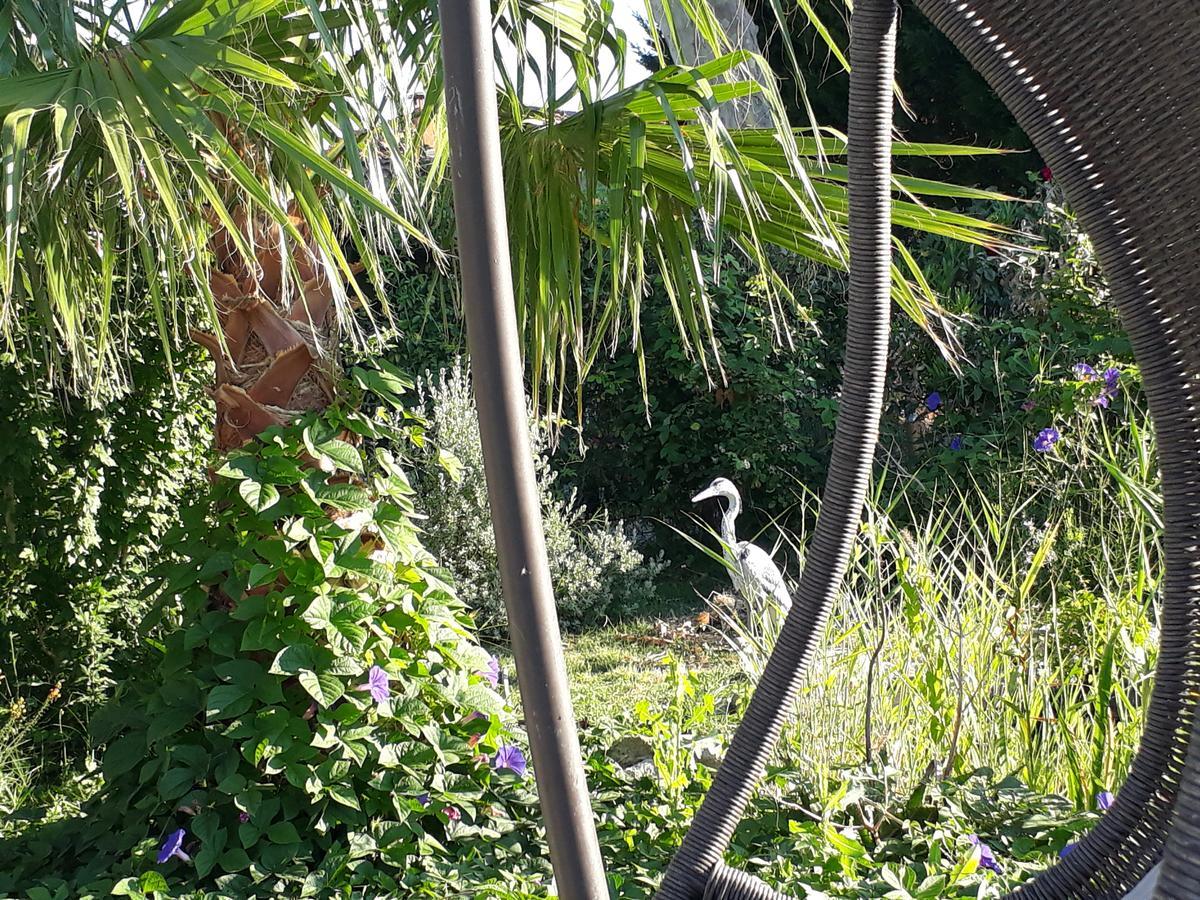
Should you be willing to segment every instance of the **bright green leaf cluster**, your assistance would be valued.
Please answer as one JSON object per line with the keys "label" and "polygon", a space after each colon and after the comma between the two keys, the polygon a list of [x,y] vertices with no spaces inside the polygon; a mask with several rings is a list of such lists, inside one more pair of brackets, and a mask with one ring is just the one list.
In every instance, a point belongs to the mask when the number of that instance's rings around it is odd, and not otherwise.
{"label": "bright green leaf cluster", "polygon": [[[117,701],[96,735],[108,745],[101,768],[107,784],[82,818],[60,835],[33,834],[17,859],[0,861],[0,870],[18,872],[6,891],[36,884],[48,859],[79,886],[125,877],[127,891],[157,890],[152,858],[163,835],[183,827],[192,866],[173,861],[156,869],[171,883],[294,896],[333,866],[367,873],[379,888],[402,893],[406,879],[418,878],[425,855],[466,853],[477,840],[503,840],[528,792],[513,775],[493,773],[488,760],[501,741],[514,741],[501,724],[505,704],[486,681],[487,655],[473,640],[471,621],[418,540],[410,489],[401,464],[384,448],[366,455],[360,444],[387,436],[365,416],[335,411],[264,434],[261,440],[229,455],[216,471],[204,503],[182,511],[176,562],[164,568],[159,608],[170,623],[158,669]],[[365,690],[372,666],[387,674],[388,697],[380,699]]]}

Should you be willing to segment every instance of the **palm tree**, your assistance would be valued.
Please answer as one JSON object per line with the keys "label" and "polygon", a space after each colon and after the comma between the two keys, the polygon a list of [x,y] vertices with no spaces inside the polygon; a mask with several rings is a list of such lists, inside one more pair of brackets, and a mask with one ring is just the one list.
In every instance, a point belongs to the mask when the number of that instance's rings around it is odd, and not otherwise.
{"label": "palm tree", "polygon": [[[357,274],[386,298],[380,260],[420,243],[444,265],[428,215],[444,191],[446,165],[436,4],[430,0],[318,3],[289,0],[153,0],[135,20],[130,0],[76,2],[67,17],[53,0],[32,0],[0,9],[12,22],[0,48],[0,335],[46,358],[49,375],[81,390],[120,376],[122,342],[115,309],[130,311],[140,327],[158,330],[168,357],[185,330],[214,355],[218,448],[234,447],[264,428],[329,403],[335,394],[337,342],[388,316],[386,301],[369,303]],[[697,247],[731,241],[759,265],[772,305],[790,302],[766,251],[771,244],[831,265],[845,267],[847,210],[842,136],[817,130],[792,131],[762,59],[743,51],[722,54],[697,67],[668,66],[644,81],[618,90],[626,40],[600,0],[523,0],[501,4],[496,20],[508,203],[519,314],[535,398],[555,409],[609,340],[628,340],[640,353],[639,314],[649,266],[656,266],[667,287],[683,344],[716,374],[721,370],[707,284]],[[994,226],[925,205],[919,196],[993,196],[925,181],[898,179],[897,223],[992,245],[1006,236]],[[911,258],[899,243],[894,295],[906,311],[948,346],[944,317]],[[755,95],[771,110],[770,128],[729,131],[718,114],[724,102]],[[584,272],[591,268],[604,289],[583,297]],[[962,147],[901,147],[909,153],[960,153]]]}

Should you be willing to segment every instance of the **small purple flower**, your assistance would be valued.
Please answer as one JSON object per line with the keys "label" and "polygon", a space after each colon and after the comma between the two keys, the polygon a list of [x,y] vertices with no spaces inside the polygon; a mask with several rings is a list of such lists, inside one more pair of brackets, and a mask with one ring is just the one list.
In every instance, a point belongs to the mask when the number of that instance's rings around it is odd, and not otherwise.
{"label": "small purple flower", "polygon": [[1102,791],[1096,795],[1097,808],[1101,811],[1107,811],[1111,808],[1115,801],[1114,795],[1108,791]]}
{"label": "small purple flower", "polygon": [[1090,365],[1084,362],[1079,362],[1074,365],[1072,370],[1078,380],[1091,381],[1097,378],[1096,370]]}
{"label": "small purple flower", "polygon": [[1050,451],[1054,445],[1059,441],[1061,436],[1058,430],[1053,425],[1042,429],[1033,440],[1033,449],[1038,452],[1044,453]]}
{"label": "small purple flower", "polygon": [[498,658],[491,654],[484,670],[478,673],[490,683],[495,688],[499,683],[501,672],[500,664]]}
{"label": "small purple flower", "polygon": [[1026,412],[1030,412],[1036,409],[1036,402],[1031,398],[1023,402],[1021,406],[1021,410]]}
{"label": "small purple flower", "polygon": [[459,821],[461,818],[461,812],[456,808],[452,806],[446,806],[442,811],[450,821],[455,822]]}
{"label": "small purple flower", "polygon": [[471,712],[466,718],[466,721],[469,722],[481,719],[487,719],[488,717],[486,714],[478,710]]}
{"label": "small purple flower", "polygon": [[951,451],[961,451],[963,446],[963,439],[961,435],[956,435],[950,440],[949,447]]}
{"label": "small purple flower", "polygon": [[189,863],[191,858],[183,851],[182,847],[185,835],[185,830],[180,828],[167,835],[160,848],[157,858],[157,864],[163,864],[173,857]]}
{"label": "small purple flower", "polygon": [[498,771],[502,769],[509,769],[519,777],[524,777],[527,770],[527,762],[521,750],[516,745],[505,745],[500,748],[493,759],[492,766]]}
{"label": "small purple flower", "polygon": [[249,822],[251,817],[247,812],[243,811],[239,813],[239,821],[244,824]]}
{"label": "small purple flower", "polygon": [[942,400],[939,392],[935,391],[929,393],[925,400],[925,405],[930,412],[936,411],[940,407]]}
{"label": "small purple flower", "polygon": [[368,690],[372,698],[379,704],[390,698],[390,684],[388,675],[379,665],[372,665],[369,670],[367,683],[358,686],[358,690]]}
{"label": "small purple flower", "polygon": [[973,834],[968,837],[972,845],[980,848],[980,855],[979,864],[982,868],[990,870],[998,874],[1002,874],[1002,869],[993,854],[990,847],[986,843],[982,842],[977,835]]}
{"label": "small purple flower", "polygon": [[1112,399],[1114,399],[1120,392],[1119,382],[1120,378],[1120,371],[1114,367],[1108,367],[1103,374],[1104,387],[1098,397],[1094,399],[1094,404],[1103,408],[1108,408]]}
{"label": "small purple flower", "polygon": [[1066,844],[1060,851],[1059,856],[1060,859],[1064,858],[1071,853],[1074,849],[1076,845],[1074,842]]}
{"label": "small purple flower", "polygon": [[430,796],[427,792],[423,792],[416,797],[416,801],[423,807],[427,807],[430,803]]}

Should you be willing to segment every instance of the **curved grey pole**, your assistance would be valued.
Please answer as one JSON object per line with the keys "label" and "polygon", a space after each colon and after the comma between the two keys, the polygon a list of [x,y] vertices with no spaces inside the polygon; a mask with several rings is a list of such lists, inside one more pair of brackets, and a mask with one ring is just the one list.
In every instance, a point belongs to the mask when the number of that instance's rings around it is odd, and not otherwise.
{"label": "curved grey pole", "polygon": [[528,417],[513,298],[499,142],[490,4],[485,0],[439,0],[445,89],[456,224],[465,313],[489,499],[525,719],[558,892],[564,900],[601,900],[608,896],[570,698],[528,438]]}
{"label": "curved grey pole", "polygon": [[891,133],[897,9],[895,0],[856,0],[851,18],[848,168],[850,268],[845,361],[833,449],[820,512],[794,602],[741,723],[710,788],[664,878],[656,900],[764,900],[780,896],[755,877],[726,867],[721,859],[764,772],[786,720],[792,715],[806,665],[821,635],[833,598],[839,589],[859,527],[876,448],[886,373],[891,304]]}

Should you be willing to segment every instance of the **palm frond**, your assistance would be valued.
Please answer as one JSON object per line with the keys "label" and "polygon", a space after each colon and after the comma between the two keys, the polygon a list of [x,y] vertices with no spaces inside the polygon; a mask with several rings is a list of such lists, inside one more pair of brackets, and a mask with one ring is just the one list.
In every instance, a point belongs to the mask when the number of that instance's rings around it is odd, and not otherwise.
{"label": "palm frond", "polygon": [[[566,376],[580,386],[600,350],[624,340],[642,362],[640,320],[651,272],[661,281],[683,345],[715,380],[722,377],[719,345],[714,331],[711,286],[718,277],[723,242],[738,248],[756,267],[783,340],[787,342],[787,309],[793,302],[774,270],[767,246],[779,247],[823,265],[846,269],[848,213],[844,137],[832,131],[794,130],[778,122],[772,129],[727,130],[718,113],[721,102],[763,90],[756,81],[721,80],[746,64],[748,54],[738,50],[695,68],[670,66],[569,116],[538,120],[534,109],[525,108],[520,119],[504,122],[505,173],[517,301],[535,400],[553,412],[560,412]],[[932,205],[933,200],[968,198],[1003,199],[997,193],[897,175],[893,215],[896,225],[990,247],[1006,245],[1016,236],[1005,227]],[[906,247],[897,239],[892,296],[904,312],[923,327],[952,359],[955,351],[954,319],[942,308]],[[898,155],[985,152],[968,147],[895,145]],[[603,288],[590,298],[583,297],[580,273],[594,271]],[[710,267],[701,260],[704,247],[712,248]]]}
{"label": "palm frond", "polygon": [[[255,260],[251,220],[272,221],[286,242],[300,242],[296,213],[300,207],[321,261],[356,291],[341,232],[330,216],[336,209],[370,275],[380,279],[379,256],[412,241],[432,244],[412,169],[403,164],[413,140],[407,117],[395,115],[409,104],[399,61],[373,58],[383,28],[373,4],[359,0],[323,5],[313,0],[192,0],[151,3],[135,23],[126,3],[65,5],[54,0],[29,0],[3,6],[12,21],[3,50],[8,72],[0,87],[0,332],[11,342],[20,324],[30,320],[59,358],[59,370],[81,387],[102,379],[114,368],[107,319],[112,307],[112,277],[123,257],[139,260],[148,310],[168,345],[179,330],[179,310],[196,296],[216,315],[207,277],[214,252],[211,242],[214,228],[229,236],[243,260]],[[335,300],[343,309],[354,299],[342,289]]]}
{"label": "palm frond", "polygon": [[[215,322],[219,312],[207,278],[215,253],[235,254],[252,267],[263,250],[254,222],[269,222],[280,247],[309,239],[324,269],[339,275],[333,303],[343,322],[354,322],[353,308],[388,316],[381,260],[419,241],[441,262],[431,212],[445,201],[447,164],[437,11],[432,0],[151,0],[137,19],[128,0],[26,0],[0,6],[0,25],[9,25],[0,47],[0,335],[11,344],[31,322],[57,374],[84,387],[120,370],[120,335],[110,324],[114,306],[136,307],[169,347],[186,328],[189,303]],[[498,91],[517,305],[535,403],[560,414],[569,388],[578,389],[600,351],[623,341],[633,348],[643,375],[641,308],[653,276],[662,282],[682,343],[716,382],[723,377],[711,286],[719,277],[723,248],[734,247],[756,265],[781,343],[787,343],[792,298],[772,263],[771,246],[844,270],[847,208],[844,135],[817,127],[791,128],[770,67],[760,55],[736,50],[703,0],[671,5],[713,49],[715,58],[695,67],[667,66],[635,85],[623,85],[627,37],[613,23],[613,0],[499,0],[494,4]],[[935,205],[943,200],[999,198],[994,192],[896,176],[896,224],[992,247],[1013,237],[1005,229]],[[897,240],[892,292],[898,304],[953,356],[953,326],[907,249]],[[769,110],[769,128],[730,130],[721,119],[723,105],[760,96]],[[357,303],[351,258],[359,259],[384,301],[378,308]],[[978,148],[897,144],[896,155],[981,153]],[[214,249],[214,232],[228,237]]]}

